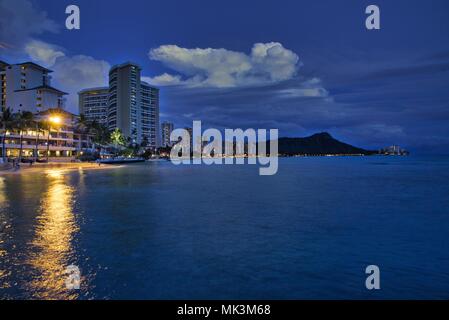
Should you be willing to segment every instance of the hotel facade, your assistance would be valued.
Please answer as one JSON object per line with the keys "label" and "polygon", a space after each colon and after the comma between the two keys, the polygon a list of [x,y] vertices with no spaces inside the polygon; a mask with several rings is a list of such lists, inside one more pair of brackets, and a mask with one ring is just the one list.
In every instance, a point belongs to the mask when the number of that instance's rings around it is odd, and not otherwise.
{"label": "hotel facade", "polygon": [[109,87],[100,87],[98,88],[92,88],[83,90],[78,93],[79,99],[79,114],[83,114],[89,122],[96,122],[107,126],[107,115],[109,92]]}
{"label": "hotel facade", "polygon": [[0,112],[2,113],[8,108],[12,114],[31,112],[34,116],[33,123],[22,129],[0,128],[0,159],[7,158],[27,158],[57,160],[73,160],[75,156],[86,150],[91,150],[93,146],[88,135],[76,132],[76,124],[79,117],[64,110],[64,92],[52,87],[50,74],[52,71],[34,63],[28,62],[16,64],[10,64],[0,61],[1,101]]}
{"label": "hotel facade", "polygon": [[[61,109],[49,109],[35,115],[35,125],[21,130],[16,129],[3,131],[1,137],[2,140],[0,152],[2,158],[5,151],[5,157],[12,158],[18,158],[22,150],[21,158],[44,159],[54,161],[62,161],[73,160],[75,156],[79,155],[86,151],[93,151],[94,146],[92,142],[91,137],[87,134],[80,133],[75,130],[78,117],[75,115]],[[45,128],[40,124],[46,123]]]}
{"label": "hotel facade", "polygon": [[0,60],[1,102],[1,109],[10,108],[13,113],[26,111],[37,113],[52,108],[58,108],[63,109],[65,101],[64,97],[66,93],[51,86],[51,75],[52,71],[37,64],[30,62],[15,64],[9,64]]}
{"label": "hotel facade", "polygon": [[148,147],[156,148],[160,146],[159,105],[159,89],[152,86],[141,80],[141,66],[130,62],[112,66],[109,75],[109,86],[102,88],[95,88],[85,89],[79,92],[79,110],[80,114],[84,114],[88,120],[101,122],[106,124],[110,131],[120,129],[124,136],[129,137],[135,143],[140,144],[144,143]]}

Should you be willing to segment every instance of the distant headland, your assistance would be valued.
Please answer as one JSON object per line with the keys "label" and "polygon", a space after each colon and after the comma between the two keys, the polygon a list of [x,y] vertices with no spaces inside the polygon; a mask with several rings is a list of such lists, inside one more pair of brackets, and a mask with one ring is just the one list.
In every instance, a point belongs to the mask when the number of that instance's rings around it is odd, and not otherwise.
{"label": "distant headland", "polygon": [[[376,155],[380,154],[387,155],[408,155],[408,152],[398,147],[393,148],[391,147],[379,150],[368,150],[350,145],[333,138],[328,132],[321,132],[310,136],[301,138],[295,137],[284,137],[278,139],[279,155],[284,156],[317,156],[334,155],[332,156],[341,155]],[[401,150],[401,152],[390,153],[389,150]]]}

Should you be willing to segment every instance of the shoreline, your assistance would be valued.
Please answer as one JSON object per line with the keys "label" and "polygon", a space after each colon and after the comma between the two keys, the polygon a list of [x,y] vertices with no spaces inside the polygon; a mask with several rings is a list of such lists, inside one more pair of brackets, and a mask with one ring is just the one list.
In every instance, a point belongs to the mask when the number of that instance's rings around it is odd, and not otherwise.
{"label": "shoreline", "polygon": [[119,168],[123,166],[117,165],[112,166],[101,164],[103,165],[98,165],[98,163],[87,162],[73,163],[62,162],[60,163],[54,162],[52,163],[36,163],[31,166],[25,163],[21,164],[21,168],[17,170],[11,169],[0,169],[0,176],[7,175],[17,175],[27,173],[45,173],[50,170],[70,171],[81,170],[103,170],[108,169]]}

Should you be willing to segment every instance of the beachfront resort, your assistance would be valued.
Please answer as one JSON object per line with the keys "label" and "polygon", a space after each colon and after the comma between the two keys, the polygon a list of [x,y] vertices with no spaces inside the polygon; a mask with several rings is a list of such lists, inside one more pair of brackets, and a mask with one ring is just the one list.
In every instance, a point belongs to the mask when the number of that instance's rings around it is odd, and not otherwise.
{"label": "beachfront resort", "polygon": [[[51,81],[52,70],[32,62],[12,64],[0,61],[1,114],[0,131],[1,142],[0,161],[3,169],[22,163],[72,162],[79,160],[93,160],[115,154],[128,156],[155,152],[170,133],[165,129],[162,138],[159,126],[159,89],[141,80],[140,67],[136,64],[129,62],[114,66],[110,69],[108,86],[97,88],[86,88],[79,91],[79,114],[70,113],[65,106],[67,93],[52,86]],[[170,132],[174,125],[169,124]]]}

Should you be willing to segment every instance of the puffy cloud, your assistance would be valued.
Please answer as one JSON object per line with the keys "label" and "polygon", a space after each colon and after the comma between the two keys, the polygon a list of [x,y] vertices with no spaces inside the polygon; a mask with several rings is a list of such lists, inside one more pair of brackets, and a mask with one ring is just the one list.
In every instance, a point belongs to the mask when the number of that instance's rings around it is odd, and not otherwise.
{"label": "puffy cloud", "polygon": [[162,62],[166,66],[181,74],[184,78],[167,74],[152,78],[153,83],[159,80],[161,85],[165,84],[181,84],[193,87],[210,87],[221,88],[270,84],[290,79],[295,75],[299,66],[299,58],[297,54],[283,47],[281,43],[272,42],[268,43],[255,43],[249,55],[242,52],[238,52],[225,49],[201,48],[190,49],[180,47],[176,45],[166,45],[150,50],[149,55],[150,59]]}
{"label": "puffy cloud", "polygon": [[110,67],[109,63],[105,61],[96,59],[90,56],[82,55],[66,56],[60,48],[52,44],[37,40],[31,40],[25,47],[25,51],[34,62],[44,65],[54,71],[52,74],[52,85],[60,89],[69,93],[67,100],[67,109],[72,112],[77,112],[78,107],[77,96],[77,92],[85,88],[103,86],[107,84]]}
{"label": "puffy cloud", "polygon": [[72,57],[62,56],[55,59],[55,64],[50,67],[55,71],[52,75],[54,85],[70,94],[67,99],[67,106],[68,111],[78,113],[78,103],[77,92],[85,88],[104,86],[108,83],[108,75],[110,68],[109,63],[103,60],[98,60],[92,57],[83,55],[70,56]]}
{"label": "puffy cloud", "polygon": [[33,61],[35,61],[47,67],[54,65],[57,58],[65,55],[60,48],[54,45],[44,42],[37,40],[32,40],[25,45],[25,51]]}
{"label": "puffy cloud", "polygon": [[39,35],[45,32],[58,32],[58,25],[53,20],[49,19],[46,12],[38,9],[29,0],[0,0],[0,38],[4,43],[3,47],[12,47],[18,50],[22,50],[22,45],[34,36]]}
{"label": "puffy cloud", "polygon": [[286,80],[292,78],[295,74],[298,67],[299,57],[293,52],[283,47],[282,44],[276,42],[266,43],[267,44],[258,43],[253,46],[251,55],[251,59],[253,63],[253,72],[257,75],[265,77],[274,82]]}

